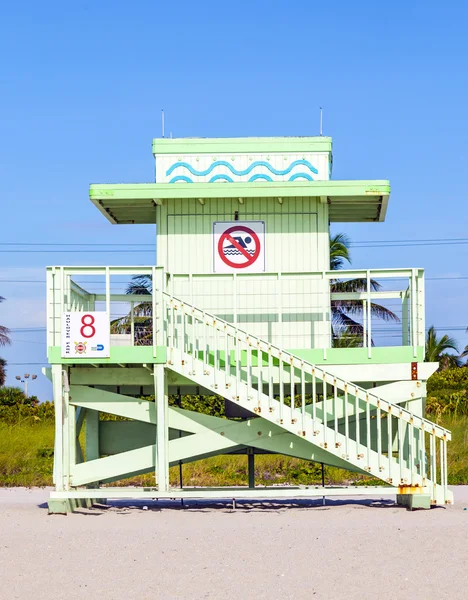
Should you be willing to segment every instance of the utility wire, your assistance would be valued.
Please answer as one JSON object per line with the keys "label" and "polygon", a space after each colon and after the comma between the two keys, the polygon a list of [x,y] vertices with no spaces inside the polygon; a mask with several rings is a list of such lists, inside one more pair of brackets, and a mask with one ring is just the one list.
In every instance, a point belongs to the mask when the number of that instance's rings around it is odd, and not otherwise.
{"label": "utility wire", "polygon": [[[349,247],[388,247],[388,245],[401,246],[436,245],[468,244],[468,238],[429,238],[427,239],[374,240],[363,240],[351,242]],[[18,242],[0,242],[0,246],[58,247],[95,247],[99,248],[106,247],[129,247],[154,248],[155,243],[134,243],[130,242],[122,243],[72,243]],[[146,250],[138,250],[142,252]],[[17,250],[12,251],[17,253]]]}

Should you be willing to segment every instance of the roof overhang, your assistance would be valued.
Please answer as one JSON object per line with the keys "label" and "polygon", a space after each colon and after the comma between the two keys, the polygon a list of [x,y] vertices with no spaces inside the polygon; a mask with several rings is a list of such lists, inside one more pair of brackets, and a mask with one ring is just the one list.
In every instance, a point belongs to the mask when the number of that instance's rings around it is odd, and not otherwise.
{"label": "roof overhang", "polygon": [[293,152],[297,153],[308,152],[332,152],[332,138],[323,136],[303,137],[270,137],[208,138],[154,138],[152,147],[154,155],[171,154],[191,154],[258,153]]}
{"label": "roof overhang", "polygon": [[143,224],[156,222],[156,206],[180,199],[190,199],[203,204],[211,200],[236,198],[241,203],[253,198],[265,198],[280,202],[289,197],[315,197],[329,205],[329,218],[331,222],[382,222],[385,218],[390,190],[390,183],[384,180],[372,181],[345,181],[331,180],[333,181],[261,182],[212,183],[116,184],[94,184],[90,186],[90,199],[109,221],[118,224]]}

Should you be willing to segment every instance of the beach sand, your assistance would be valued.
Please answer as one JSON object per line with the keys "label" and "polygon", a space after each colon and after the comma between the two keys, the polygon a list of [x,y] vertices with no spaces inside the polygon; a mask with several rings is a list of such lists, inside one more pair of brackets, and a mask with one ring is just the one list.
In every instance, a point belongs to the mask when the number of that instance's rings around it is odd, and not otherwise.
{"label": "beach sand", "polygon": [[85,510],[68,515],[48,515],[46,504],[49,490],[0,489],[0,599],[129,599],[240,599],[337,599],[468,599],[468,509],[468,486],[454,488],[455,506],[410,512],[395,505],[391,500],[331,499],[323,507],[321,499],[309,502],[239,502],[235,511],[230,503],[190,502],[182,508],[179,502],[111,502],[110,506]]}

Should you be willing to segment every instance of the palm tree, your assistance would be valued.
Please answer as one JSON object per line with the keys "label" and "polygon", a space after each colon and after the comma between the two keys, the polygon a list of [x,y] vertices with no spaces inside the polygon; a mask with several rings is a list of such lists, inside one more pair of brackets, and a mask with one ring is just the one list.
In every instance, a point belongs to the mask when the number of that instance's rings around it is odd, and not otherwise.
{"label": "palm tree", "polygon": [[[11,341],[8,335],[10,331],[7,327],[3,326],[0,325],[0,346],[5,346],[11,344]],[[0,303],[5,300],[4,297],[0,296]]]}
{"label": "palm tree", "polygon": [[431,326],[427,333],[426,339],[425,362],[440,362],[439,370],[443,370],[461,366],[462,362],[459,356],[453,354],[449,354],[446,350],[453,350],[458,353],[457,343],[455,339],[445,335],[438,339],[437,333],[433,325]]}
{"label": "palm tree", "polygon": [[0,358],[0,387],[2,387],[5,385],[6,377],[6,365],[7,363],[5,359]]}
{"label": "palm tree", "polygon": [[[362,302],[358,300],[331,300],[332,322],[332,334],[334,347],[353,347],[362,346],[363,338],[363,325],[355,319],[363,315],[363,307]],[[339,233],[330,237],[330,270],[339,270],[343,268],[346,262],[351,263],[350,246],[350,239],[345,233]],[[363,292],[367,291],[367,281],[364,277],[348,280],[331,280],[330,289],[332,293],[342,293]],[[387,308],[377,303],[371,303],[371,312],[372,316],[388,322],[399,322],[399,317]],[[378,291],[383,286],[375,280],[371,279],[370,286],[372,291]],[[343,336],[347,337],[345,346],[337,341]],[[361,342],[357,343],[360,338]]]}
{"label": "palm tree", "polygon": [[[134,325],[135,345],[152,345],[152,303],[143,301],[133,307],[133,317]],[[126,294],[147,296],[151,296],[152,292],[152,279],[151,275],[139,275],[133,277],[126,290]],[[111,322],[111,333],[130,333],[131,329],[131,312],[127,315]]]}

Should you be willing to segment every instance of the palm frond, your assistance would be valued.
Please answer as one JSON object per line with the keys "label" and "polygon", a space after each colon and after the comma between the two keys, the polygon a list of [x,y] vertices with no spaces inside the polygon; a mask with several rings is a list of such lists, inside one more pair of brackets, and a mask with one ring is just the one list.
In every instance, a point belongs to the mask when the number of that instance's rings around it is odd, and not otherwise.
{"label": "palm frond", "polygon": [[6,346],[11,344],[11,341],[9,337],[10,330],[6,327],[4,326],[0,326],[0,346]]}
{"label": "palm frond", "polygon": [[[11,344],[11,341],[9,337],[10,330],[6,327],[0,325],[0,347],[2,346],[6,346]],[[2,296],[0,296],[0,303],[4,301],[6,299]]]}
{"label": "palm frond", "polygon": [[[342,293],[365,292],[367,291],[367,280],[363,278],[355,278],[357,279],[345,280],[331,280],[330,288],[332,293]],[[379,291],[382,287],[380,283],[373,279],[370,279],[370,283],[371,291]]]}
{"label": "palm frond", "polygon": [[[359,315],[363,315],[363,305],[361,300],[331,300],[332,312],[339,310],[355,316]],[[387,322],[401,322],[398,316],[386,307],[376,303],[371,303],[371,314],[373,317],[381,319]]]}
{"label": "palm frond", "polygon": [[126,291],[127,294],[144,295],[152,295],[152,275],[138,275],[133,277],[132,276],[132,281],[128,285]]}
{"label": "palm frond", "polygon": [[330,270],[337,270],[342,269],[345,262],[351,263],[351,259],[349,247],[350,245],[350,239],[345,233],[339,233],[330,238]]}
{"label": "palm frond", "polygon": [[340,307],[332,307],[332,323],[334,332],[338,337],[340,334],[340,332],[347,332],[348,334],[360,336],[362,337],[364,332],[363,325],[349,316],[346,311],[341,309]]}
{"label": "palm frond", "polygon": [[0,387],[4,386],[6,379],[6,368],[7,362],[4,358],[0,358]]}

